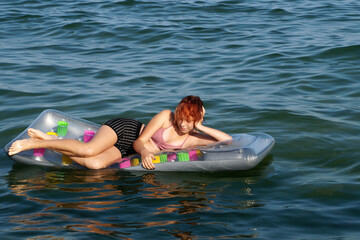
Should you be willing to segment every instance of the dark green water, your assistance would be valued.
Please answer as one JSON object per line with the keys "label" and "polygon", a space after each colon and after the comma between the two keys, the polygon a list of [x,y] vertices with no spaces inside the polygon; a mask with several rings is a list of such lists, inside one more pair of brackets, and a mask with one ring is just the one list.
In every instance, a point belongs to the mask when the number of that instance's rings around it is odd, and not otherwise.
{"label": "dark green water", "polygon": [[191,94],[202,96],[207,109],[206,124],[232,134],[253,131],[265,132],[276,138],[276,145],[271,153],[257,168],[247,171],[220,173],[130,173],[105,170],[99,171],[60,170],[13,164],[1,147],[0,190],[0,239],[189,239],[360,239],[360,155],[359,150],[360,120],[360,1],[348,0],[313,1],[301,0],[289,1],[251,0],[231,1],[106,1],[2,0],[0,4],[0,143],[2,147],[27,127],[42,110],[52,108],[98,123],[117,116],[135,118],[145,122],[163,108],[173,109],[182,97]]}

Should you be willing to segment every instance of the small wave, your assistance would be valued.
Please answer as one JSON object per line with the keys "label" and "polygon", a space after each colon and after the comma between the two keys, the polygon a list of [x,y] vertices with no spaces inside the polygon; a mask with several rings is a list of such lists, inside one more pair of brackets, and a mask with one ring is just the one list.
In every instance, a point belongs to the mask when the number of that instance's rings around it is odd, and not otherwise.
{"label": "small wave", "polygon": [[292,12],[282,8],[275,8],[273,9],[272,9],[268,12],[272,15],[281,16],[290,15],[294,14]]}
{"label": "small wave", "polygon": [[351,60],[358,60],[358,59],[360,55],[360,45],[352,45],[348,46],[344,46],[329,48],[325,50],[314,56],[315,58],[326,59],[332,58],[341,59],[346,60],[344,59]]}

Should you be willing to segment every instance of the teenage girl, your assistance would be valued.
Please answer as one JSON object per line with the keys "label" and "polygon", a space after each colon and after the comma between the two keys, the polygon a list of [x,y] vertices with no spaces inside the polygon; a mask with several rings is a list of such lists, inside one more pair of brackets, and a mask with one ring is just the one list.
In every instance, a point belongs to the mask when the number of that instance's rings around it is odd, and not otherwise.
{"label": "teenage girl", "polygon": [[174,113],[169,110],[163,110],[152,118],[147,126],[136,120],[120,118],[110,120],[104,123],[99,129],[91,141],[85,143],[72,139],[58,139],[55,137],[44,133],[39,130],[30,128],[28,130],[29,139],[18,140],[13,143],[9,150],[9,155],[13,155],[25,150],[40,148],[47,148],[61,153],[66,155],[79,164],[91,169],[99,169],[104,168],[114,163],[121,158],[137,153],[141,154],[142,166],[147,169],[154,169],[153,158],[154,160],[154,154],[161,151],[183,149],[198,146],[204,146],[219,141],[231,139],[231,136],[223,132],[203,125],[203,118],[205,114],[205,109],[200,98],[196,96],[187,96],[181,100]]}

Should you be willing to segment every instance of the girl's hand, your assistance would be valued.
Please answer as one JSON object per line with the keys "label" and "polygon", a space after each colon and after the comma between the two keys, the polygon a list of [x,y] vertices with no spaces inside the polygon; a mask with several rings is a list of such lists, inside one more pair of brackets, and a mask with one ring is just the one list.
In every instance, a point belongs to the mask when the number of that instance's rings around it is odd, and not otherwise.
{"label": "girl's hand", "polygon": [[150,170],[151,170],[155,169],[154,162],[153,164],[153,159],[155,159],[154,155],[152,153],[148,152],[144,154],[141,154],[141,158],[142,166],[147,169]]}
{"label": "girl's hand", "polygon": [[202,124],[202,123],[204,120],[205,113],[206,111],[204,107],[202,109],[202,115],[201,119],[197,122],[195,123],[195,127],[197,130],[201,130],[198,128],[201,128]]}

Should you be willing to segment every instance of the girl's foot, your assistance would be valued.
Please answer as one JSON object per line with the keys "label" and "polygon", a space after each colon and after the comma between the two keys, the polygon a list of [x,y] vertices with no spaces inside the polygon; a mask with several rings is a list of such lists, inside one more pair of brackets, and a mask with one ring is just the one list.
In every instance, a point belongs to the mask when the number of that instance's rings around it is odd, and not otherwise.
{"label": "girl's foot", "polygon": [[50,135],[49,135],[37,129],[29,128],[27,132],[28,132],[28,135],[32,138],[34,138],[44,140],[50,140],[58,138],[56,137],[58,136]]}
{"label": "girl's foot", "polygon": [[34,144],[36,140],[36,139],[31,138],[29,139],[18,140],[13,143],[12,144],[10,148],[8,153],[10,156],[16,154],[20,152],[34,148]]}

